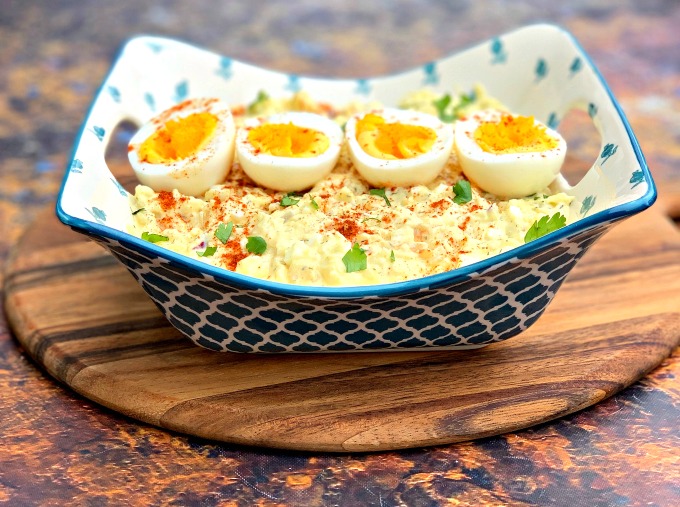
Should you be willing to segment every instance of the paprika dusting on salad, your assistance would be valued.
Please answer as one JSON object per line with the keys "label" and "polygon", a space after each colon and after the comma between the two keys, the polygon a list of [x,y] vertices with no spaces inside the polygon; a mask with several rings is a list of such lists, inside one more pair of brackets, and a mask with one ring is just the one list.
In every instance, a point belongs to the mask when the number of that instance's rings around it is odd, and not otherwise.
{"label": "paprika dusting on salad", "polygon": [[[561,219],[543,219],[558,214],[568,219],[571,197],[564,194],[541,194],[520,199],[503,199],[482,191],[463,174],[456,157],[452,155],[434,180],[426,184],[400,185],[370,183],[356,170],[346,145],[331,172],[320,181],[302,190],[273,190],[257,185],[236,162],[227,176],[199,196],[190,196],[176,190],[155,191],[144,185],[138,186],[130,204],[132,222],[131,231],[138,236],[162,235],[166,240],[157,243],[158,247],[167,248],[197,260],[241,274],[282,283],[323,286],[364,285],[398,282],[444,272],[488,258],[523,244],[528,230],[537,229],[534,236],[562,223]],[[428,135],[426,130],[384,126],[369,116],[361,132],[379,131],[373,142],[385,153],[404,149],[406,155],[421,149],[427,151]],[[317,139],[311,131],[291,129],[287,124],[272,124],[253,135],[259,150],[293,153],[315,145]],[[254,107],[231,107],[234,112],[263,115],[275,112],[269,109],[292,104],[259,94]],[[186,144],[200,143],[203,120],[199,117],[185,123],[192,134]],[[351,113],[336,108],[331,115],[321,106],[315,109],[342,123]],[[393,145],[390,136],[397,133],[415,141]],[[313,105],[308,99],[294,102],[312,111]],[[500,146],[493,135],[484,133],[496,148]],[[275,137],[278,131],[287,132],[288,140]],[[515,131],[522,131],[524,123],[520,119]],[[484,94],[479,92],[475,101],[483,102]]]}

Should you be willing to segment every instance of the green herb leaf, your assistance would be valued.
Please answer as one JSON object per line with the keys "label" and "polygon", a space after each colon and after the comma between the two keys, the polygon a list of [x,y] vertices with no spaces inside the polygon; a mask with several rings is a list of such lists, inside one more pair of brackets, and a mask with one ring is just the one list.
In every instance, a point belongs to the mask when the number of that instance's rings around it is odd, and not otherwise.
{"label": "green herb leaf", "polygon": [[452,100],[451,96],[447,94],[434,101],[433,104],[437,111],[438,116],[443,122],[450,123],[459,118],[461,113],[464,108],[473,103],[476,99],[476,94],[474,90],[467,94],[461,94],[457,103],[449,113],[447,110],[451,104]]}
{"label": "green herb leaf", "polygon": [[197,255],[203,257],[208,257],[214,255],[217,249],[217,247],[213,246],[208,246],[204,252],[197,252]]}
{"label": "green herb leaf", "polygon": [[390,260],[391,262],[395,262],[396,258],[393,250],[391,250],[390,256]]}
{"label": "green herb leaf", "polygon": [[367,256],[364,250],[360,247],[358,243],[354,243],[351,249],[343,256],[342,260],[346,268],[346,272],[348,273],[365,270],[367,267]]}
{"label": "green herb leaf", "polygon": [[379,222],[383,221],[379,218],[375,217],[367,217],[362,220],[362,223],[366,223],[366,222],[371,220]]}
{"label": "green herb leaf", "polygon": [[370,189],[368,194],[382,197],[385,201],[387,205],[391,207],[391,204],[389,200],[386,195],[385,190],[384,188],[380,189]]}
{"label": "green herb leaf", "polygon": [[557,230],[566,225],[566,217],[558,212],[550,217],[546,215],[534,222],[527,232],[524,238],[525,243],[535,240],[549,233]]}
{"label": "green herb leaf", "polygon": [[300,200],[295,198],[298,195],[294,192],[289,192],[291,193],[288,193],[281,199],[280,204],[282,207],[286,207],[298,204]]}
{"label": "green herb leaf", "polygon": [[215,232],[215,237],[219,240],[225,245],[231,235],[234,225],[230,220],[227,224],[221,223],[218,226]]}
{"label": "green herb leaf", "polygon": [[167,236],[163,236],[163,235],[146,232],[143,232],[140,238],[149,242],[154,243],[166,241],[170,240]]}
{"label": "green herb leaf", "polygon": [[310,195],[311,204],[314,209],[317,210],[319,209],[319,205],[318,204],[315,200],[313,196]]}
{"label": "green herb leaf", "polygon": [[248,252],[253,253],[259,255],[263,254],[266,250],[267,246],[266,242],[263,237],[255,236],[249,236],[247,240],[246,248]]}
{"label": "green herb leaf", "polygon": [[457,119],[460,115],[461,111],[476,100],[476,94],[474,90],[467,94],[461,94],[459,97],[459,101],[453,109],[453,116]]}
{"label": "green herb leaf", "polygon": [[133,216],[145,210],[145,208],[141,208],[137,209],[138,210],[132,212],[132,214]]}
{"label": "green herb leaf", "polygon": [[451,102],[451,97],[449,94],[445,94],[440,98],[432,102],[435,108],[436,108],[439,119],[444,122],[451,123],[456,117],[455,115],[445,112]]}
{"label": "green herb leaf", "polygon": [[454,194],[453,202],[460,205],[472,201],[472,195],[471,186],[468,180],[461,179],[453,186],[453,190]]}
{"label": "green herb leaf", "polygon": [[254,114],[258,113],[264,103],[269,100],[269,95],[261,89],[257,95],[256,99],[251,103],[247,107],[247,114]]}

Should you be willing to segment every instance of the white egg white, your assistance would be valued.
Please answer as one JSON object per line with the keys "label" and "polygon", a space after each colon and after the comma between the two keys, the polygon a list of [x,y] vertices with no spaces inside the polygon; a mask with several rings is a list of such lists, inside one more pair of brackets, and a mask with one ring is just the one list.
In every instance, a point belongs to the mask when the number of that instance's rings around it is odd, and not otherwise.
{"label": "white egg white", "polygon": [[[130,141],[128,151],[129,160],[136,175],[140,182],[158,192],[164,190],[169,191],[176,189],[184,195],[201,196],[212,186],[223,182],[230,170],[233,162],[236,130],[229,105],[222,100],[211,98],[198,98],[187,100],[161,113],[142,126]],[[212,113],[218,120],[215,130],[211,137],[197,153],[183,159],[161,163],[151,163],[140,160],[139,150],[144,141],[170,121],[203,112]]]}
{"label": "white egg white", "polygon": [[530,152],[495,154],[484,151],[474,139],[474,134],[478,126],[484,122],[499,122],[503,113],[496,110],[488,110],[478,112],[455,123],[454,147],[461,167],[466,177],[485,191],[505,198],[519,198],[528,196],[545,190],[559,173],[566,154],[566,143],[560,134],[535,119],[535,124],[545,127],[545,134],[557,140],[558,144],[555,148],[539,152]]}
{"label": "white egg white", "polygon": [[[248,120],[238,132],[236,142],[236,149],[238,160],[245,173],[257,184],[274,190],[290,192],[303,190],[312,186],[327,176],[332,170],[337,162],[343,142],[342,130],[338,124],[323,116],[312,113],[302,112],[291,112],[273,115],[265,118],[255,118]],[[296,126],[315,130],[321,132],[327,136],[330,143],[325,152],[313,157],[286,157],[267,154],[259,152],[248,140],[248,133],[255,127],[268,123],[275,124],[286,124],[291,123]]]}
{"label": "white egg white", "polygon": [[[348,144],[350,156],[355,167],[361,176],[370,184],[375,187],[405,187],[428,183],[435,179],[447,162],[451,152],[453,141],[453,135],[451,126],[444,124],[437,118],[429,114],[408,110],[385,108],[355,115],[348,120],[345,127],[345,133]],[[415,125],[427,127],[433,130],[437,137],[432,147],[427,153],[406,159],[388,160],[374,157],[370,155],[360,146],[356,136],[356,124],[367,114],[374,114],[382,117],[388,123],[398,123]]]}

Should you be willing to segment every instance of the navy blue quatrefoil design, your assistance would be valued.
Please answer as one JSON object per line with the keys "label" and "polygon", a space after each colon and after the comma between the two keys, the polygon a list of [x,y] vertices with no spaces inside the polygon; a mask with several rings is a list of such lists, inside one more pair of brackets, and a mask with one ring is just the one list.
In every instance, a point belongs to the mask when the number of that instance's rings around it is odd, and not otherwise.
{"label": "navy blue quatrefoil design", "polygon": [[295,298],[228,285],[210,276],[190,271],[166,260],[136,251],[131,245],[104,238],[96,239],[117,257],[165,314],[171,324],[200,346],[217,351],[246,352],[303,352],[450,347],[473,348],[504,340],[524,331],[539,318],[572,268],[593,242],[603,234],[611,224],[604,224],[561,241],[525,259],[516,258],[452,285],[431,288],[420,292],[393,296],[339,300],[319,298]]}

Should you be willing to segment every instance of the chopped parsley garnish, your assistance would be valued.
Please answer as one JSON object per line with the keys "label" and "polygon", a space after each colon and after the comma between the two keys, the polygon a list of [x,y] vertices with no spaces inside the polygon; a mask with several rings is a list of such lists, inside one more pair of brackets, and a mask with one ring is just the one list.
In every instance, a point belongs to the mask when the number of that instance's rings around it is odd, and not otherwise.
{"label": "chopped parsley garnish", "polygon": [[300,200],[299,198],[294,198],[298,195],[294,192],[290,192],[283,196],[280,202],[281,207],[286,207],[298,204]]}
{"label": "chopped parsley garnish", "polygon": [[132,214],[133,216],[145,210],[145,208],[141,208],[137,209],[138,210],[132,212]]}
{"label": "chopped parsley garnish", "polygon": [[351,249],[343,256],[342,260],[346,268],[346,272],[348,273],[365,270],[367,267],[367,256],[364,250],[360,247],[358,243],[354,243]]}
{"label": "chopped parsley garnish", "polygon": [[396,258],[393,250],[391,250],[390,256],[390,260],[391,262],[395,262]]}
{"label": "chopped parsley garnish", "polygon": [[382,197],[385,201],[387,205],[387,206],[391,206],[391,204],[387,196],[386,197],[385,189],[383,188],[381,189],[370,189],[368,194]]}
{"label": "chopped parsley garnish", "polygon": [[453,186],[453,190],[454,194],[453,202],[457,204],[463,204],[471,201],[472,199],[471,185],[468,180],[461,179]]}
{"label": "chopped parsley garnish", "polygon": [[254,114],[258,112],[260,108],[265,102],[269,100],[269,95],[261,89],[257,95],[256,99],[251,103],[247,107],[247,114]]}
{"label": "chopped parsley garnish", "polygon": [[146,232],[142,232],[141,239],[153,243],[168,241],[169,239],[168,237],[163,235]]}
{"label": "chopped parsley garnish", "polygon": [[451,123],[459,117],[462,109],[474,102],[476,99],[476,94],[474,90],[467,94],[460,94],[458,103],[452,108],[450,113],[447,111],[452,101],[450,94],[446,94],[433,102],[434,107],[436,108],[439,119],[444,122]]}
{"label": "chopped parsley garnish", "polygon": [[451,123],[456,117],[455,115],[445,112],[451,101],[451,97],[449,94],[445,94],[440,98],[432,102],[435,108],[436,107],[438,118],[444,122]]}
{"label": "chopped parsley garnish", "polygon": [[566,217],[558,212],[550,217],[546,215],[534,222],[527,232],[524,238],[524,242],[527,243],[543,236],[549,233],[557,230],[566,225]]}
{"label": "chopped parsley garnish", "polygon": [[319,209],[319,205],[318,204],[315,200],[313,196],[310,195],[311,204],[314,209],[317,210]]}
{"label": "chopped parsley garnish", "polygon": [[234,225],[230,220],[228,223],[224,224],[225,223],[220,223],[217,228],[215,232],[215,237],[219,240],[225,245],[232,233]]}
{"label": "chopped parsley garnish", "polygon": [[203,257],[208,257],[214,255],[217,249],[217,247],[213,246],[208,246],[205,251],[201,252],[197,252],[197,255]]}
{"label": "chopped parsley garnish", "polygon": [[253,253],[259,255],[263,254],[266,251],[267,247],[266,241],[262,237],[256,236],[249,236],[247,240],[246,248],[249,253]]}
{"label": "chopped parsley garnish", "polygon": [[467,94],[462,94],[459,96],[459,100],[458,104],[454,108],[453,112],[456,116],[456,117],[460,116],[461,110],[471,104],[476,100],[476,94],[474,90]]}
{"label": "chopped parsley garnish", "polygon": [[362,220],[362,223],[365,223],[371,220],[379,222],[383,221],[379,218],[375,217],[367,217]]}

